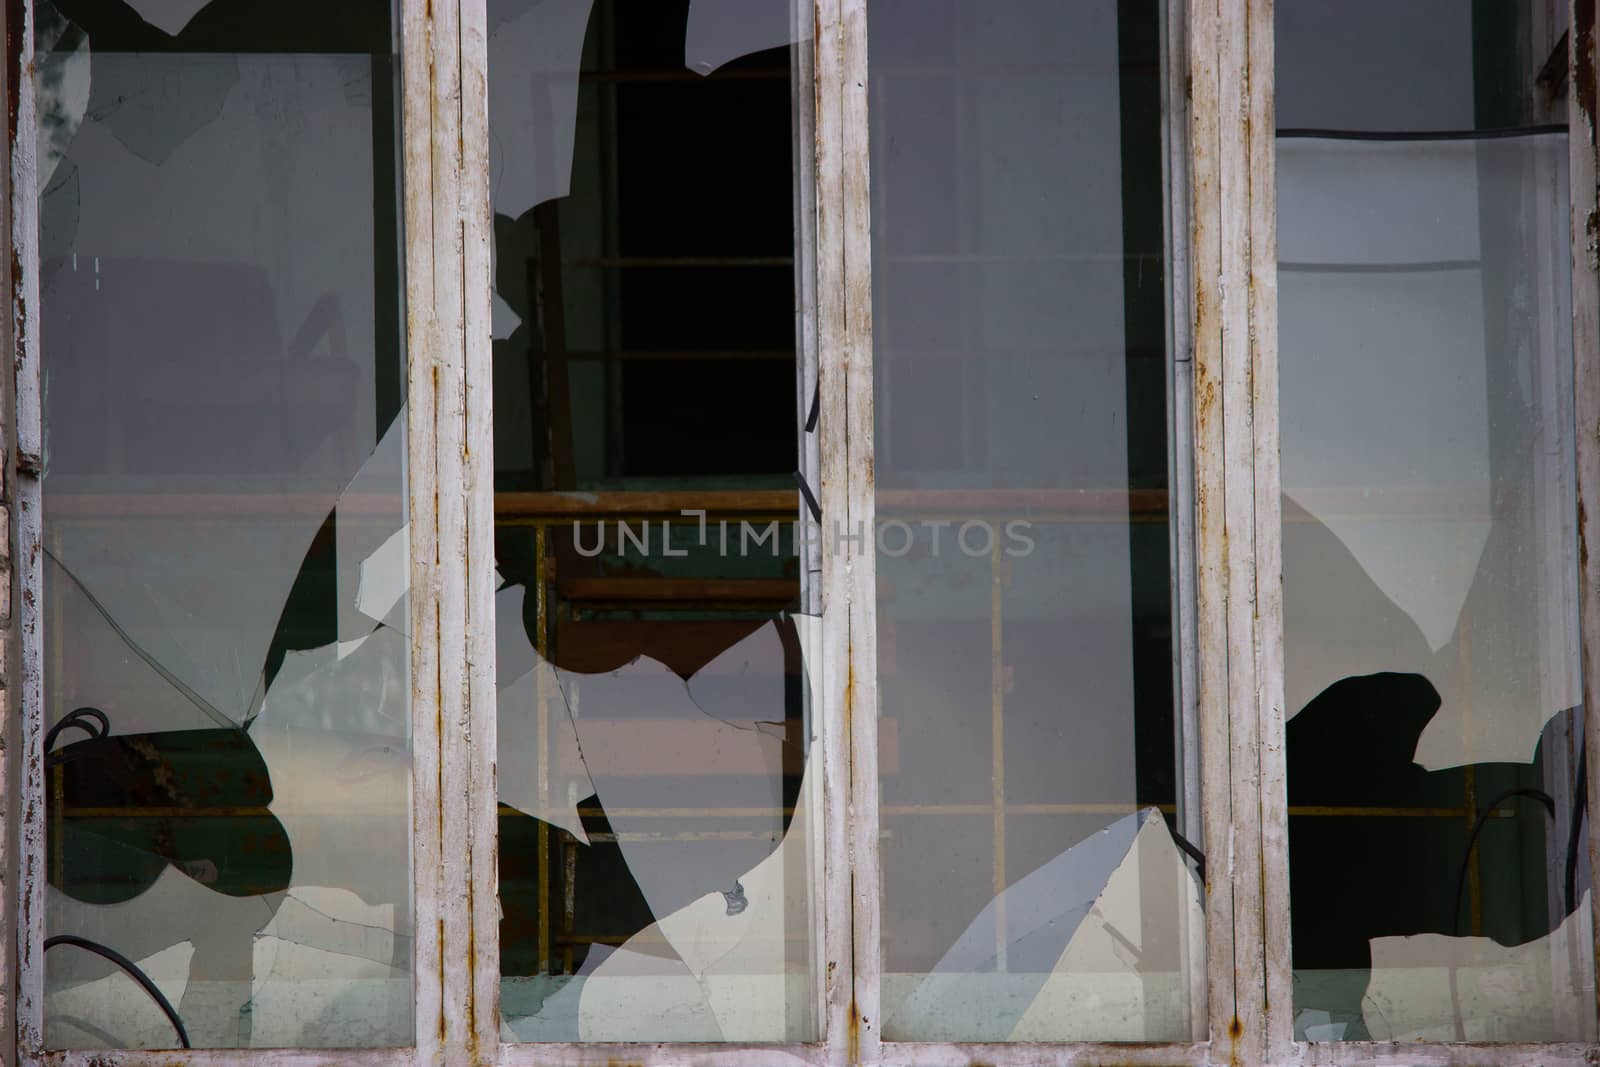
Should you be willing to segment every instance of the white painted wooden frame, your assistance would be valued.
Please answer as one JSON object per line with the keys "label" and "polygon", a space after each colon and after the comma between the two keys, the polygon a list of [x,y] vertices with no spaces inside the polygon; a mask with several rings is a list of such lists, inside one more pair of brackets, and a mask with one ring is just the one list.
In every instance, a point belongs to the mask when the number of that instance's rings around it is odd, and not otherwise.
{"label": "white painted wooden frame", "polygon": [[[1230,861],[1246,847],[1230,841],[1229,746],[1255,754],[1251,737],[1230,737],[1229,669],[1228,590],[1205,584],[1233,567],[1243,581],[1254,582],[1254,570],[1228,559],[1220,493],[1207,496],[1208,475],[1220,479],[1226,459],[1220,448],[1202,458],[1203,434],[1222,432],[1221,405],[1208,409],[1195,391],[1203,373],[1221,380],[1222,324],[1201,299],[1224,286],[1219,235],[1227,232],[1218,195],[1219,132],[1228,103],[1221,99],[1222,83],[1248,69],[1242,56],[1218,56],[1221,27],[1244,28],[1242,1],[1168,0],[1163,11],[1167,90],[1163,97],[1169,259],[1172,463],[1170,524],[1174,532],[1172,592],[1175,618],[1174,687],[1182,767],[1180,778],[1187,830],[1204,833],[1206,854],[1214,858],[1207,865],[1206,968],[1193,979],[1207,989],[1209,1040],[1190,1043],[1000,1043],[883,1041],[878,1032],[880,963],[876,655],[876,587],[871,536],[853,564],[851,642],[852,837],[854,856],[856,1001],[851,1020],[857,1063],[875,1067],[968,1067],[972,1065],[1201,1065],[1217,1062],[1248,1063],[1249,1044],[1233,1021],[1248,996],[1237,992],[1232,936],[1234,899],[1250,865]],[[850,377],[851,522],[873,529],[874,482],[868,123],[867,0],[820,0],[821,11],[841,9],[844,106],[846,352]],[[1248,517],[1253,483],[1246,477],[1235,487]],[[1234,335],[1236,360],[1251,357],[1241,334]],[[1247,436],[1242,448],[1248,462],[1253,447]],[[1253,627],[1237,639],[1252,642]]]}
{"label": "white painted wooden frame", "polygon": [[402,82],[402,186],[404,199],[408,434],[412,719],[412,864],[415,931],[413,963],[415,1047],[382,1049],[223,1049],[182,1051],[43,1051],[44,834],[41,483],[43,449],[39,324],[37,179],[32,0],[11,0],[5,9],[9,77],[15,96],[8,141],[12,263],[11,332],[16,382],[17,466],[15,556],[19,587],[16,705],[21,717],[20,796],[15,983],[15,1056],[0,1055],[0,1061],[80,1067],[166,1064],[383,1067],[466,1061],[464,974],[471,947],[464,887],[468,861],[460,848],[441,848],[466,828],[464,755],[466,687],[482,673],[468,668],[465,616],[466,571],[475,558],[465,545],[468,518],[486,504],[466,442],[463,347],[463,273],[476,265],[461,233],[461,126],[458,25],[451,5],[400,0],[396,29]]}
{"label": "white painted wooden frame", "polygon": [[[711,1065],[976,1064],[1586,1064],[1598,1051],[1583,1045],[1306,1044],[1293,1041],[1284,766],[1277,395],[1272,0],[1172,0],[1167,21],[1172,87],[1168,106],[1173,300],[1175,592],[1181,653],[1175,667],[1184,737],[1198,740],[1199,761],[1184,773],[1185,796],[1198,800],[1206,854],[1208,1041],[1187,1045],[885,1043],[879,1036],[879,903],[874,538],[821,538],[819,606],[827,614],[816,718],[824,870],[818,991],[824,1040],[805,1045],[500,1044],[498,1012],[499,958],[495,835],[489,237],[486,0],[402,0],[401,20],[411,553],[416,1045],[412,1050],[195,1050],[180,1059],[195,1064],[704,1064]],[[816,484],[824,512],[848,531],[873,529],[871,268],[865,0],[815,0],[815,198],[798,213],[815,219],[816,288],[803,299],[801,329],[815,336],[821,405]],[[17,469],[15,516],[19,681],[11,690],[21,719],[20,788],[15,1016],[18,1062],[75,1065],[174,1063],[171,1052],[42,1053],[43,831],[42,712],[41,558],[37,188],[32,84],[16,78],[9,146]],[[1569,0],[1574,319],[1581,544],[1592,544],[1600,477],[1600,235],[1597,207],[1595,0]],[[1584,552],[1581,609],[1586,707],[1600,707],[1600,557]],[[7,27],[12,69],[32,70],[32,0],[10,0]],[[1600,714],[1585,726],[1590,763],[1600,767]],[[1600,774],[1589,777],[1589,810],[1600,810]],[[1591,866],[1600,885],[1600,851],[1591,840]]]}
{"label": "white painted wooden frame", "polygon": [[1272,822],[1263,788],[1282,789],[1282,744],[1263,745],[1263,720],[1270,722],[1274,688],[1281,693],[1281,651],[1272,665],[1281,581],[1275,562],[1278,531],[1275,345],[1275,258],[1272,215],[1271,0],[1191,0],[1189,18],[1192,245],[1194,460],[1196,527],[1196,634],[1204,848],[1208,857],[1206,903],[1211,1056],[1214,1061],[1255,1066],[1266,1061],[1267,994],[1262,911]]}
{"label": "white painted wooden frame", "polygon": [[[862,698],[863,670],[854,636],[863,578],[860,544],[804,526],[805,608],[822,616],[820,685],[811,694],[812,766],[822,779],[812,795],[819,873],[814,928],[819,935],[815,961],[820,1041],[809,1043],[501,1043],[499,1039],[499,947],[496,860],[497,800],[493,760],[495,719],[491,469],[488,465],[475,489],[483,499],[468,519],[469,537],[482,537],[480,564],[470,565],[467,614],[471,665],[486,681],[470,698],[471,909],[473,914],[472,985],[458,994],[472,1018],[472,1046],[447,1062],[566,1067],[681,1064],[708,1067],[838,1067],[855,1061],[851,937],[852,901],[859,918],[861,857],[847,827],[852,768],[849,746],[851,707],[876,708],[872,681]],[[837,0],[794,0],[795,61],[796,195],[797,354],[803,370],[796,400],[802,424],[811,398],[806,375],[816,385],[820,414],[815,435],[802,435],[802,468],[809,474],[829,529],[854,529],[863,519],[852,513],[862,492],[846,446],[863,411],[870,421],[871,377],[850,373],[850,344],[860,326],[848,320],[860,310],[846,295],[846,229],[856,221],[843,206],[848,161],[856,157],[865,176],[865,128],[858,131],[860,153],[844,150],[842,24]],[[466,271],[466,448],[488,463],[492,445],[488,246],[493,224],[487,169],[487,46],[485,0],[445,0],[460,5],[461,134],[468,145],[467,181],[459,200],[468,248],[482,247],[481,259]],[[850,876],[853,852],[858,883],[853,893]]]}
{"label": "white painted wooden frame", "polygon": [[[1459,1067],[1492,1063],[1500,1067],[1578,1067],[1600,1059],[1600,1047],[1578,1043],[1490,1044],[1418,1042],[1298,1042],[1294,1041],[1283,752],[1281,578],[1281,540],[1257,524],[1262,619],[1271,618],[1270,632],[1263,633],[1262,742],[1264,929],[1269,1063],[1313,1067]],[[1600,210],[1596,124],[1596,53],[1595,0],[1569,0],[1566,4],[1569,152],[1571,203],[1574,371],[1580,574],[1580,627],[1586,752],[1591,768],[1600,753],[1600,633],[1600,556],[1587,547],[1597,542],[1596,516],[1600,507]],[[1262,198],[1270,203],[1273,190],[1272,97],[1272,0],[1251,0],[1249,120],[1252,174],[1262,182]],[[1270,306],[1262,301],[1260,317],[1251,319],[1262,354],[1257,357],[1257,373],[1269,376],[1257,383],[1257,468],[1270,463],[1274,485],[1262,485],[1258,505],[1277,508],[1276,359],[1275,285]],[[1251,259],[1259,281],[1272,275],[1275,253],[1272,233],[1259,229],[1254,236],[1269,243]],[[1592,884],[1600,885],[1600,842],[1591,830],[1588,849]],[[1587,811],[1600,810],[1600,775],[1588,775]],[[1270,228],[1274,214],[1268,206],[1258,217]],[[1274,422],[1270,436],[1260,431],[1266,417]],[[1591,893],[1591,906],[1600,917],[1600,899]],[[1266,612],[1269,575],[1274,601]],[[1252,196],[1252,220],[1258,216]]]}

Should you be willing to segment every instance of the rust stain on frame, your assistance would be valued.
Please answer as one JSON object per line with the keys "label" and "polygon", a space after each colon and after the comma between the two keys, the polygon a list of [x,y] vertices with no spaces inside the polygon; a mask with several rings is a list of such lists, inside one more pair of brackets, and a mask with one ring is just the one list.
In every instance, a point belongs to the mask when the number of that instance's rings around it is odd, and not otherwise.
{"label": "rust stain on frame", "polygon": [[1595,52],[1595,24],[1596,0],[1574,0],[1573,9],[1572,59],[1574,96],[1589,131],[1591,146],[1595,143],[1596,96],[1597,90]]}

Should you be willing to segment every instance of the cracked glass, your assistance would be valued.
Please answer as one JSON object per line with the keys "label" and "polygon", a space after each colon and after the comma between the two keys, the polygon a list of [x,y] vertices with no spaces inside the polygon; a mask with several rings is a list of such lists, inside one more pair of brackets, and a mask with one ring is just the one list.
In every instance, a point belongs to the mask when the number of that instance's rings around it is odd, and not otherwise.
{"label": "cracked glass", "polygon": [[50,1048],[400,1047],[412,1043],[412,949],[408,570],[394,17],[386,0],[262,5],[233,0],[39,1],[40,291],[45,440],[43,597],[46,815],[45,1041]]}
{"label": "cracked glass", "polygon": [[817,1039],[819,858],[815,846],[821,799],[811,779],[811,576],[802,573],[801,482],[816,479],[803,465],[806,360],[797,351],[797,295],[805,270],[796,197],[812,150],[798,123],[797,48],[809,48],[810,10],[786,0],[489,0],[490,181],[494,214],[494,368],[501,1023],[503,1040],[526,1042],[803,1042]]}
{"label": "cracked glass", "polygon": [[1529,1042],[1594,1041],[1596,1025],[1577,596],[1579,591],[1566,102],[1549,58],[1567,43],[1537,6],[1508,0],[1323,3],[1289,0],[1277,4],[1278,211],[1287,783],[1295,1034],[1301,1040]]}
{"label": "cracked glass", "polygon": [[873,310],[882,914],[882,1035],[887,1041],[1192,1041],[1205,1035],[1204,942],[1198,800],[1185,790],[1185,745],[1175,713],[1171,546],[1168,518],[1168,349],[1163,4],[1103,0],[869,0],[868,18]]}

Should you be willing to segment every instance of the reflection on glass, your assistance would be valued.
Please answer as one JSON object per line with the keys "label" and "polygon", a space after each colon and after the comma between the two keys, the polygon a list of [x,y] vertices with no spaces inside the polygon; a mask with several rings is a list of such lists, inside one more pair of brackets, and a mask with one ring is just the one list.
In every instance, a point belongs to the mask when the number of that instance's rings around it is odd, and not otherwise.
{"label": "reflection on glass", "polygon": [[1508,2],[1327,5],[1296,0],[1278,5],[1280,330],[1288,783],[1296,1036],[1307,1040],[1588,1041],[1595,1035],[1579,665],[1566,135],[1563,108],[1534,79],[1551,47],[1526,5]]}
{"label": "reflection on glass", "polygon": [[892,1040],[1033,1041],[1187,1041],[1203,1032],[1201,880],[1178,841],[1197,836],[1197,811],[1178,810],[1167,494],[1166,351],[1161,4],[1039,0],[871,0],[869,11],[883,890],[883,1037]]}
{"label": "reflection on glass", "polygon": [[[395,91],[388,3],[254,5],[217,3],[72,5],[73,19],[40,1],[41,290],[47,474],[44,483],[47,904],[46,955],[46,1043],[52,1047],[177,1047],[180,1029],[194,1047],[406,1046],[412,1042],[408,641],[403,631],[407,582]],[[116,952],[160,991],[173,1017],[123,969],[94,948]]]}
{"label": "reflection on glass", "polygon": [[804,392],[795,343],[796,240],[797,148],[791,42],[802,36],[789,0],[489,0],[491,176],[495,223],[495,427],[497,510],[501,953],[503,1037],[516,1041],[805,1041],[817,1038],[813,834],[821,799],[807,774],[810,739],[805,649],[813,627],[797,549],[797,398]]}

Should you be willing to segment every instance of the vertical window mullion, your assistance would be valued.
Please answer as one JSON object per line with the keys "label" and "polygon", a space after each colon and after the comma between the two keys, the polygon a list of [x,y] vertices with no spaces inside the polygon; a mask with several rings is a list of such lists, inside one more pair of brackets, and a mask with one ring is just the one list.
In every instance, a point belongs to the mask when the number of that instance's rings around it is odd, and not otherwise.
{"label": "vertical window mullion", "polygon": [[[875,824],[875,797],[870,811],[860,810],[855,790],[860,780],[858,738],[862,728],[875,732],[875,722],[864,727],[846,708],[852,697],[853,637],[848,623],[853,595],[848,552],[851,543],[832,533],[848,528],[852,499],[846,418],[849,408],[846,237],[847,220],[843,208],[845,55],[842,38],[842,0],[816,0],[815,85],[816,336],[817,370],[821,579],[820,600],[822,656],[818,734],[822,744],[826,939],[825,1038],[833,1054],[850,1063],[859,1061],[859,1003],[864,987],[875,991],[878,940],[865,936],[855,908],[876,909],[876,887],[862,882],[860,843],[875,851],[876,838],[861,829],[863,821]],[[868,855],[866,870],[875,870],[875,855]]]}
{"label": "vertical window mullion", "polygon": [[[821,965],[816,970],[823,1041],[830,1061],[847,1061],[852,1054],[854,979],[858,965],[854,940],[850,803],[852,752],[847,700],[849,693],[848,569],[838,555],[839,541],[827,534],[848,510],[845,362],[842,341],[845,327],[840,128],[842,83],[838,0],[793,0],[796,20],[809,20],[815,29],[808,56],[796,65],[797,223],[797,290],[801,311],[797,332],[798,353],[804,369],[800,375],[801,474],[818,496],[822,518],[813,525],[801,507],[802,599],[804,611],[816,616],[821,668],[812,674],[811,729],[823,777],[811,800],[821,831],[816,847],[822,882],[818,895]],[[804,33],[796,32],[798,55],[809,50]],[[807,431],[815,405],[814,433]]]}
{"label": "vertical window mullion", "polygon": [[[1592,430],[1600,421],[1600,369],[1596,355],[1600,350],[1600,254],[1597,250],[1600,210],[1600,155],[1597,151],[1596,97],[1600,84],[1596,71],[1596,6],[1593,0],[1572,0],[1568,6],[1568,108],[1571,208],[1572,289],[1575,423],[1580,432],[1575,435],[1578,504],[1577,511],[1581,587],[1579,599],[1584,738],[1587,765],[1586,806],[1590,814],[1600,809],[1600,762],[1600,664],[1600,555],[1586,548],[1596,542],[1595,519],[1600,510],[1600,439]],[[1588,848],[1592,887],[1600,884],[1600,853]],[[1600,920],[1600,897],[1590,890],[1590,905],[1595,918]],[[1596,947],[1600,954],[1600,921],[1595,921]]]}
{"label": "vertical window mullion", "polygon": [[[441,840],[455,842],[466,841],[471,830],[468,793],[472,710],[468,695],[468,501],[472,493],[467,483],[462,248],[463,236],[458,213],[461,195],[459,106],[460,92],[456,12],[446,3],[436,7],[435,62],[435,309],[440,347],[436,420],[439,512],[439,604],[438,608]],[[471,875],[470,852],[458,847],[440,848],[440,927],[443,939],[443,1037],[446,1064],[462,1063],[469,1032],[471,912],[465,890]]]}
{"label": "vertical window mullion", "polygon": [[[1167,0],[1163,21],[1166,80],[1163,121],[1165,143],[1164,182],[1167,192],[1166,242],[1169,250],[1166,280],[1168,294],[1169,424],[1171,436],[1168,467],[1172,610],[1174,615],[1173,670],[1176,744],[1179,757],[1179,831],[1191,842],[1203,841],[1202,785],[1197,678],[1194,374],[1190,248],[1191,234],[1187,0]],[[1189,993],[1192,1004],[1207,1002],[1205,930],[1189,930]]]}
{"label": "vertical window mullion", "polygon": [[[18,1059],[41,1055],[44,1037],[45,855],[46,851],[43,696],[43,637],[40,623],[43,611],[42,470],[42,396],[39,338],[39,235],[35,87],[29,74],[35,67],[33,0],[7,5],[8,83],[17,96],[10,103],[14,117],[9,148],[11,208],[12,290],[13,355],[16,362],[16,555],[14,565],[19,593],[17,624],[21,685],[14,687],[14,714],[21,715],[20,754],[8,770],[20,776],[15,868],[19,873],[14,951],[8,958],[16,961],[16,1034]],[[21,13],[21,25],[11,28],[11,15]]]}
{"label": "vertical window mullion", "polygon": [[467,761],[470,782],[467,818],[471,885],[447,888],[471,903],[469,1035],[478,1063],[491,1060],[498,1046],[500,982],[497,837],[498,803],[495,774],[497,723],[493,470],[493,350],[491,336],[493,215],[489,181],[488,62],[487,6],[484,0],[460,0],[461,73],[463,277],[466,431],[465,450],[466,542],[466,666],[470,748]]}
{"label": "vertical window mullion", "polygon": [[439,675],[438,610],[439,579],[437,467],[435,418],[440,340],[434,315],[434,216],[438,209],[433,197],[433,99],[430,12],[423,0],[406,0],[401,7],[402,160],[403,164],[408,403],[408,531],[411,573],[410,587],[412,748],[412,871],[416,917],[414,957],[414,1019],[418,1062],[435,1062],[440,1054],[443,950],[439,919],[442,890],[440,879]]}
{"label": "vertical window mullion", "polygon": [[[1221,17],[1216,0],[1197,0],[1189,8],[1190,157],[1192,206],[1190,258],[1193,299],[1192,375],[1194,412],[1197,697],[1205,855],[1227,859],[1231,850],[1229,773],[1228,631],[1226,609],[1227,541],[1223,527],[1224,456],[1220,381],[1222,374],[1221,280],[1222,264],[1219,139],[1220,99],[1219,41]],[[1207,863],[1206,886],[1207,973],[1210,1041],[1217,1056],[1230,1044],[1235,1016],[1235,960],[1231,862]]]}
{"label": "vertical window mullion", "polygon": [[1283,1061],[1293,1054],[1292,980],[1290,946],[1284,680],[1281,495],[1277,337],[1276,141],[1274,0],[1247,0],[1248,97],[1249,233],[1249,288],[1250,402],[1254,419],[1255,609],[1256,688],[1254,709],[1258,717],[1261,901],[1263,915],[1252,957],[1262,961],[1264,1047],[1267,1063]]}
{"label": "vertical window mullion", "polygon": [[851,880],[855,902],[853,917],[856,947],[855,1000],[849,1023],[849,1044],[864,1065],[879,1063],[881,1038],[881,841],[879,812],[877,587],[875,558],[874,401],[872,306],[872,245],[870,228],[867,0],[840,0],[842,201],[845,334],[842,347],[845,383],[847,508],[845,529],[832,540],[844,543],[849,586],[849,669],[845,701],[851,737]]}
{"label": "vertical window mullion", "polygon": [[1213,0],[1190,12],[1194,334],[1193,375],[1195,433],[1198,696],[1207,856],[1210,1022],[1213,1056],[1260,1064],[1280,1042],[1278,1015],[1269,1016],[1267,991],[1286,989],[1286,960],[1272,957],[1287,941],[1287,891],[1281,709],[1281,539],[1277,524],[1278,506],[1271,90],[1271,0]]}
{"label": "vertical window mullion", "polygon": [[[797,473],[807,492],[818,493],[821,485],[820,402],[818,306],[817,81],[816,0],[790,0],[791,75],[790,80],[794,179],[793,202],[796,379]],[[809,842],[813,1000],[824,1043],[837,1040],[844,1029],[847,1005],[841,993],[849,984],[835,975],[848,975],[850,959],[849,888],[842,814],[819,787],[808,790],[808,817],[820,832]],[[800,614],[810,617],[813,628],[821,625],[824,580],[822,527],[802,500],[795,531],[800,573]],[[806,686],[803,730],[819,767],[826,766],[827,753],[842,746],[835,732],[823,733],[825,714],[820,671],[807,672],[814,684]],[[827,820],[836,813],[840,817],[838,830]],[[815,409],[819,422],[810,421]]]}

